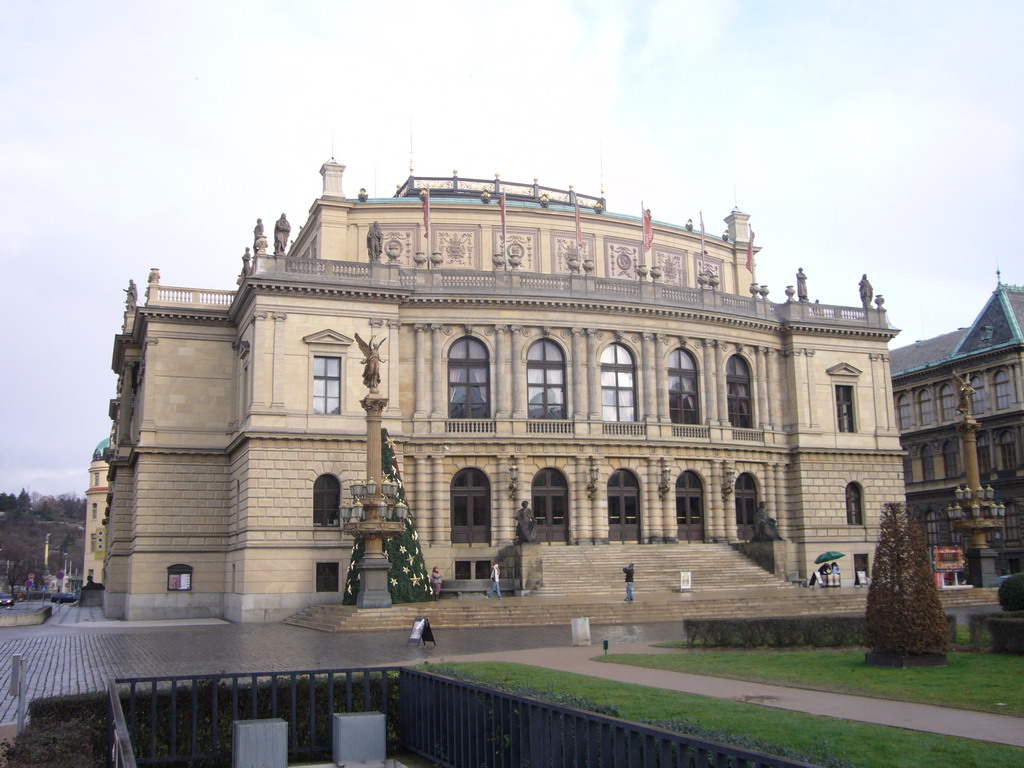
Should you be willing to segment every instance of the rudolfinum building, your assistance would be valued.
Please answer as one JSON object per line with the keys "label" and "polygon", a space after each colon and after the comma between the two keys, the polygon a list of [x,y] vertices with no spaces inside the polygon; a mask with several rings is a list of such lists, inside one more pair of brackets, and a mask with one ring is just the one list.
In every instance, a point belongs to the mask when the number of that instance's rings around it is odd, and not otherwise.
{"label": "rudolfinum building", "polygon": [[[641,217],[608,212],[604,199],[528,183],[410,176],[391,199],[343,194],[343,166],[332,160],[321,167],[322,193],[292,240],[285,219],[258,225],[234,289],[179,287],[167,270],[152,269],[140,299],[130,285],[124,325],[115,339],[113,362],[119,385],[113,401],[104,582],[107,615],[128,619],[214,615],[236,621],[277,621],[313,604],[340,602],[351,544],[341,525],[350,485],[366,475],[363,358],[355,337],[381,344],[380,393],[389,399],[382,420],[393,441],[428,569],[437,565],[448,578],[475,578],[490,560],[500,559],[525,588],[544,589],[543,556],[613,551],[678,556],[711,548],[753,556],[781,582],[809,576],[815,557],[828,549],[846,553],[844,577],[870,567],[881,504],[904,498],[900,439],[894,416],[887,343],[896,335],[879,298],[858,299],[853,271],[848,289],[853,307],[809,300],[806,278],[784,291],[756,285],[747,214],[735,209],[705,235],[700,224],[643,223]],[[516,511],[527,500],[536,518],[536,544],[515,546]]]}

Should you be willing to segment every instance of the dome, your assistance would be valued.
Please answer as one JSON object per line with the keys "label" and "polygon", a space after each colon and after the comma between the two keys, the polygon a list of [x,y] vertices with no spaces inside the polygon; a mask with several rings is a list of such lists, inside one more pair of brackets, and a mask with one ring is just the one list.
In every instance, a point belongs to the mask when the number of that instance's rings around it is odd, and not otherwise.
{"label": "dome", "polygon": [[100,461],[104,460],[105,452],[109,448],[110,442],[109,438],[106,438],[97,445],[93,453],[92,458],[93,461]]}

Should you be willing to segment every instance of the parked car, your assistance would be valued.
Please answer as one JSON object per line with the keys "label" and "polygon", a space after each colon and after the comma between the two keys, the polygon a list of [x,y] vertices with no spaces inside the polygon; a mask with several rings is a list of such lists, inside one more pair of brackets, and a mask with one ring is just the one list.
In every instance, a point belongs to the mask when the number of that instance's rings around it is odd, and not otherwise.
{"label": "parked car", "polygon": [[13,607],[15,600],[12,594],[8,593],[0,593],[0,607],[4,607],[9,608]]}
{"label": "parked car", "polygon": [[59,593],[54,593],[51,597],[51,602],[56,603],[69,603],[77,601],[79,598],[78,592],[61,592]]}

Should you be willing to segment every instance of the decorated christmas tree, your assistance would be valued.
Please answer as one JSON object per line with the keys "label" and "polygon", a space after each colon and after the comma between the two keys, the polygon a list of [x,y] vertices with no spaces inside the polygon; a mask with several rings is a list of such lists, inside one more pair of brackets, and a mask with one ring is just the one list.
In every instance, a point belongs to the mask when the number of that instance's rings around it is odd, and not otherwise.
{"label": "decorated christmas tree", "polygon": [[[411,508],[406,517],[403,533],[384,540],[383,551],[391,565],[388,575],[389,590],[393,603],[423,602],[431,599],[432,592]],[[382,478],[384,482],[394,482],[398,488],[396,501],[407,505],[403,483],[395,455],[394,445],[386,429],[382,429],[381,449],[382,453]],[[359,572],[356,567],[364,555],[365,545],[360,537],[354,541],[349,568],[347,572],[343,604],[355,605],[360,586]]]}

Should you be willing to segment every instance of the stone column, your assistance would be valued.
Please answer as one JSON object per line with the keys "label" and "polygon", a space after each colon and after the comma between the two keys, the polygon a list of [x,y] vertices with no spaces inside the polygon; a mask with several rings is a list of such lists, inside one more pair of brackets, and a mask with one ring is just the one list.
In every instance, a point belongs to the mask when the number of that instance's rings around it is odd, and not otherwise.
{"label": "stone column", "polygon": [[660,333],[654,333],[654,342],[655,386],[657,420],[664,423],[669,421],[667,401],[667,377],[665,365],[664,348],[665,335]]}
{"label": "stone column", "polygon": [[408,493],[409,488],[407,483],[407,499],[411,512],[415,517],[420,535],[428,544],[436,543],[435,533],[436,517],[435,510],[429,506],[429,475],[427,471],[427,457],[417,455],[413,458],[412,487],[411,498]]}
{"label": "stone column", "polygon": [[767,347],[758,347],[759,363],[762,385],[761,389],[760,426],[763,428],[769,428],[773,423],[771,409],[771,397],[770,393],[774,385],[771,378],[768,353],[769,351]]}
{"label": "stone column", "polygon": [[587,329],[587,380],[588,416],[589,420],[601,420],[600,385],[599,379],[600,371],[600,363],[597,358],[596,347],[599,332],[592,329]]}
{"label": "stone column", "polygon": [[713,359],[714,341],[705,339],[700,341],[703,352],[703,363],[701,367],[701,379],[703,386],[702,400],[701,404],[706,424],[713,425],[717,423],[717,400],[715,388],[714,365]]}
{"label": "stone column", "polygon": [[528,333],[522,325],[509,326],[512,334],[512,351],[510,363],[512,402],[511,414],[513,419],[522,419],[526,418],[525,401],[525,396],[523,392],[523,380],[526,373],[521,369],[523,337]]}
{"label": "stone column", "polygon": [[[673,466],[672,462],[668,461],[665,465],[669,470],[668,491],[664,499],[661,499],[664,536],[664,542],[671,543],[678,541],[678,528],[676,520],[676,506],[675,483],[681,468]],[[661,465],[658,466],[659,475],[658,482],[660,482],[660,475]]]}
{"label": "stone column", "polygon": [[506,372],[507,368],[506,333],[508,329],[508,325],[495,325],[495,362],[494,399],[496,407],[495,418],[508,418],[510,412]]}
{"label": "stone column", "polygon": [[[715,492],[722,498],[723,511],[722,518],[724,529],[724,537],[731,541],[737,540],[737,536],[735,491],[725,495],[722,489],[722,484],[726,475],[726,471],[730,464],[727,460],[720,463],[718,487]],[[738,476],[740,470],[733,468]]]}
{"label": "stone column", "polygon": [[708,505],[708,519],[706,525],[708,536],[717,541],[723,541],[725,537],[725,526],[722,518],[723,512],[721,487],[722,483],[722,475],[720,463],[716,461],[710,461],[710,483],[705,494]]}
{"label": "stone column", "polygon": [[772,510],[769,515],[777,519],[777,525],[780,536],[784,539],[790,539],[790,516],[785,504],[784,483],[784,468],[782,463],[776,462],[771,465],[772,484],[771,491],[771,504]]}
{"label": "stone column", "polygon": [[[607,544],[609,540],[608,535],[608,513],[607,494],[608,470],[599,460],[597,463],[598,475],[595,482],[597,490],[591,503],[593,540],[595,544]],[[588,464],[588,481],[589,479],[589,462]]]}
{"label": "stone column", "polygon": [[444,472],[443,457],[436,455],[429,457],[429,469],[431,481],[431,506],[433,521],[433,541],[438,544],[450,543],[451,537],[450,505],[446,486],[448,482]]}
{"label": "stone column", "polygon": [[272,402],[271,408],[285,408],[285,393],[284,374],[286,363],[284,351],[286,348],[284,322],[287,318],[287,313],[274,312],[272,316],[274,321],[273,348]]}
{"label": "stone column", "polygon": [[425,418],[428,412],[427,402],[429,390],[419,384],[426,380],[426,347],[424,335],[428,327],[424,324],[414,324],[415,335],[414,352],[414,373],[417,386],[413,386],[414,396],[414,419]]}
{"label": "stone column", "polygon": [[782,397],[782,393],[786,391],[786,384],[783,371],[781,369],[779,351],[767,348],[766,353],[768,364],[769,378],[771,382],[772,390],[769,400],[770,416],[772,426],[776,429],[781,429],[784,425],[784,419]]}
{"label": "stone column", "polygon": [[442,343],[441,334],[444,326],[439,324],[430,324],[431,336],[431,372],[430,377],[431,399],[431,418],[444,418],[447,414],[447,410],[442,410],[442,406],[447,402],[443,392],[443,376],[445,368],[442,362]]}
{"label": "stone column", "polygon": [[269,331],[266,321],[271,317],[268,312],[258,312],[253,317],[252,368],[252,401],[251,406],[253,410],[262,410],[269,407],[272,395],[273,351],[273,335]]}
{"label": "stone column", "polygon": [[728,396],[725,365],[725,344],[722,342],[715,342],[715,385],[718,404],[718,419],[720,424],[725,425],[729,424],[728,413]]}
{"label": "stone column", "polygon": [[585,458],[577,456],[571,460],[570,491],[570,540],[573,544],[590,543],[592,539],[592,514],[590,500],[587,496],[586,489],[588,469],[588,462]]}
{"label": "stone column", "polygon": [[642,355],[641,366],[643,381],[643,400],[644,412],[642,418],[638,414],[636,420],[647,422],[658,420],[655,410],[655,406],[653,374],[653,334],[644,332],[641,336],[642,344]]}
{"label": "stone column", "polygon": [[644,516],[643,535],[647,543],[662,543],[665,538],[663,507],[657,489],[659,482],[659,462],[654,457],[644,457],[644,479],[643,486],[644,490],[642,497],[645,512]]}
{"label": "stone column", "polygon": [[498,461],[497,470],[495,477],[498,482],[492,483],[491,526],[491,546],[504,546],[513,543],[513,527],[510,523],[511,517],[508,512],[509,508],[515,501],[509,499],[508,487],[511,481],[510,464],[507,458],[508,454],[504,454]]}
{"label": "stone column", "polygon": [[582,371],[582,361],[581,338],[585,329],[575,327],[570,329],[571,334],[572,376],[571,401],[568,405],[569,409],[566,413],[573,419],[586,418],[586,384]]}
{"label": "stone column", "polygon": [[762,429],[766,427],[769,421],[767,398],[766,363],[764,354],[765,350],[763,347],[752,347],[753,357],[756,362],[757,372],[757,382],[758,412],[756,422]]}

